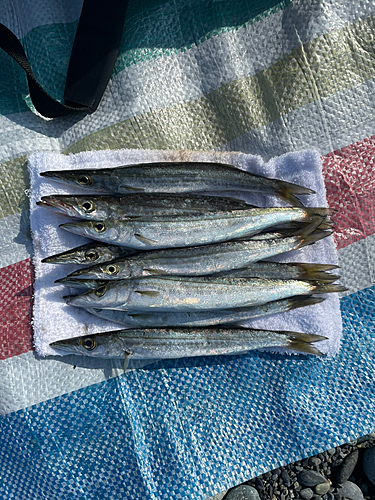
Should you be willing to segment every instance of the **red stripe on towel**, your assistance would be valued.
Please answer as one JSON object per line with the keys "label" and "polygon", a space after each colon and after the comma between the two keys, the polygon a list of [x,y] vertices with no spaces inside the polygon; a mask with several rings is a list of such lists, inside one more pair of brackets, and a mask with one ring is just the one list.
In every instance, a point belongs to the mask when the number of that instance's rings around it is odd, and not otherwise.
{"label": "red stripe on towel", "polygon": [[323,172],[327,193],[327,200],[330,207],[337,210],[333,217],[335,224],[335,241],[339,249],[345,247],[374,233],[375,221],[375,135],[328,154],[322,157],[323,165]]}
{"label": "red stripe on towel", "polygon": [[32,286],[34,275],[31,260],[27,259],[7,267],[0,269],[0,359],[6,359],[10,357],[25,353],[33,349],[32,342],[32,329],[31,325],[32,313],[32,300],[33,290]]}

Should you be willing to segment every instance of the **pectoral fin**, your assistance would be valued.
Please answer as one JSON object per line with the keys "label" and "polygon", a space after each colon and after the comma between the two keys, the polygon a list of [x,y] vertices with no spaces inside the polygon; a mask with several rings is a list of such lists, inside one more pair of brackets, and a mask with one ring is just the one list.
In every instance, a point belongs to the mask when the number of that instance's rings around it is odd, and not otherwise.
{"label": "pectoral fin", "polygon": [[148,274],[157,275],[166,274],[161,271],[156,269],[150,268],[146,268],[142,270],[144,271],[144,272]]}
{"label": "pectoral fin", "polygon": [[124,373],[125,373],[128,367],[130,357],[132,353],[129,351],[124,351]]}
{"label": "pectoral fin", "polygon": [[136,293],[147,296],[152,297],[157,297],[160,293],[161,292],[149,290],[145,290],[137,291],[136,289],[135,293]]}
{"label": "pectoral fin", "polygon": [[134,236],[138,239],[144,243],[149,244],[157,243],[155,241],[150,239],[143,236],[138,233],[134,233]]}

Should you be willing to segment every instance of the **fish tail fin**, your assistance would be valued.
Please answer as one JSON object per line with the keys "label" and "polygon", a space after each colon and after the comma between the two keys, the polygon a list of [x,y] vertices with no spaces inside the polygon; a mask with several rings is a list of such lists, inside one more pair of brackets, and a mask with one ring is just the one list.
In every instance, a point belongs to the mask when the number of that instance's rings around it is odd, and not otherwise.
{"label": "fish tail fin", "polygon": [[325,355],[324,354],[314,346],[309,343],[295,340],[293,340],[289,342],[288,346],[286,346],[287,348],[300,353],[307,354],[311,354],[321,356]]}
{"label": "fish tail fin", "polygon": [[305,195],[314,194],[315,191],[300,185],[295,184],[280,180],[277,180],[277,184],[279,189],[278,197],[294,206],[300,207],[304,207],[303,203],[294,195]]}
{"label": "fish tail fin", "polygon": [[301,272],[301,279],[312,280],[317,281],[321,283],[332,283],[338,280],[342,276],[334,274],[330,274],[328,271],[335,268],[339,266],[333,266],[327,265],[327,266],[319,264],[311,264],[299,263],[301,264],[296,264],[299,268]]}
{"label": "fish tail fin", "polygon": [[289,300],[290,306],[290,310],[311,305],[312,305],[323,302],[326,299],[321,297],[305,296],[297,296],[295,297],[291,297]]}
{"label": "fish tail fin", "polygon": [[322,219],[324,220],[323,221],[318,227],[319,230],[331,230],[334,226],[334,222],[330,219],[327,217]]}
{"label": "fish tail fin", "polygon": [[305,207],[305,211],[307,212],[310,217],[319,216],[324,217],[328,217],[334,214],[335,210],[328,207]]}
{"label": "fish tail fin", "polygon": [[326,264],[306,263],[291,263],[291,264],[300,266],[300,268],[307,271],[307,272],[311,271],[322,272],[329,271],[340,268],[340,266],[331,264]]}
{"label": "fish tail fin", "polygon": [[305,236],[302,233],[301,238],[301,242],[299,246],[299,248],[301,248],[305,246],[310,245],[329,236],[333,234],[333,232],[331,231],[323,231],[315,230],[314,232]]}
{"label": "fish tail fin", "polygon": [[328,338],[320,335],[303,333],[299,332],[284,332],[289,338],[289,342],[286,347],[293,350],[301,353],[318,355],[321,356],[324,354],[316,348],[312,343],[319,342],[327,339]]}
{"label": "fish tail fin", "polygon": [[328,283],[326,284],[317,284],[313,293],[332,293],[348,291],[347,287],[336,284]]}

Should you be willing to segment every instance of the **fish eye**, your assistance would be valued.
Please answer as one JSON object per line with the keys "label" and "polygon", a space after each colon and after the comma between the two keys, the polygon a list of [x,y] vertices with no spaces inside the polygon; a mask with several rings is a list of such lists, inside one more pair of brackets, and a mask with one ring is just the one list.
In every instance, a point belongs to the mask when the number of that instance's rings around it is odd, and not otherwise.
{"label": "fish eye", "polygon": [[96,347],[96,341],[94,338],[90,337],[86,337],[81,340],[81,344],[84,349],[88,351],[91,351],[95,349]]}
{"label": "fish eye", "polygon": [[93,250],[90,250],[85,253],[85,259],[88,260],[93,261],[98,259],[99,257],[98,252],[97,252]]}
{"label": "fish eye", "polygon": [[114,264],[111,264],[106,267],[105,272],[110,275],[114,275],[118,274],[119,270],[119,268],[118,266]]}
{"label": "fish eye", "polygon": [[91,213],[95,208],[95,206],[93,202],[89,200],[85,201],[81,204],[82,209],[87,213]]}
{"label": "fish eye", "polygon": [[106,226],[104,222],[95,222],[93,226],[96,232],[101,233],[105,231],[106,230]]}
{"label": "fish eye", "polygon": [[91,180],[89,176],[87,175],[81,174],[78,178],[77,180],[80,185],[89,185],[91,184]]}
{"label": "fish eye", "polygon": [[106,292],[107,288],[106,285],[102,285],[100,286],[94,290],[95,295],[97,295],[99,297],[103,296]]}

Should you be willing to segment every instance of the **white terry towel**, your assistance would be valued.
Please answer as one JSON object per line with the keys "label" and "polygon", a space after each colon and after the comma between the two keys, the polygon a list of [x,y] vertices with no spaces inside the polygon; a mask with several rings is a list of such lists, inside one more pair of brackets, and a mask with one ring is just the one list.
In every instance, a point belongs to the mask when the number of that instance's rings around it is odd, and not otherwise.
{"label": "white terry towel", "polygon": [[[315,151],[304,151],[286,154],[272,159],[265,163],[261,157],[239,153],[136,150],[115,150],[87,152],[67,156],[56,153],[35,153],[28,158],[28,166],[30,177],[30,215],[34,249],[34,259],[35,273],[33,323],[34,333],[34,344],[38,354],[42,356],[57,354],[49,345],[52,341],[94,333],[119,329],[120,325],[102,320],[87,313],[81,309],[66,305],[62,296],[77,292],[62,285],[53,284],[55,280],[63,277],[79,267],[74,265],[62,265],[42,264],[41,259],[88,242],[88,240],[59,228],[59,224],[67,222],[68,218],[35,204],[43,196],[55,194],[83,193],[82,189],[57,183],[38,175],[41,172],[49,170],[98,169],[145,162],[168,161],[199,161],[227,163],[260,175],[276,178],[305,186],[314,190],[316,194],[300,198],[308,206],[323,207],[327,206],[324,183],[322,176],[320,155]],[[298,331],[323,335],[329,339],[319,344],[319,349],[331,356],[338,352],[342,328],[338,294],[328,294],[326,300],[319,304],[267,317],[249,321],[243,324],[257,328]],[[337,264],[338,260],[333,238],[329,237],[315,244],[270,260],[310,262]],[[285,206],[286,204],[274,197],[248,193],[239,195],[245,200],[261,206]]]}

